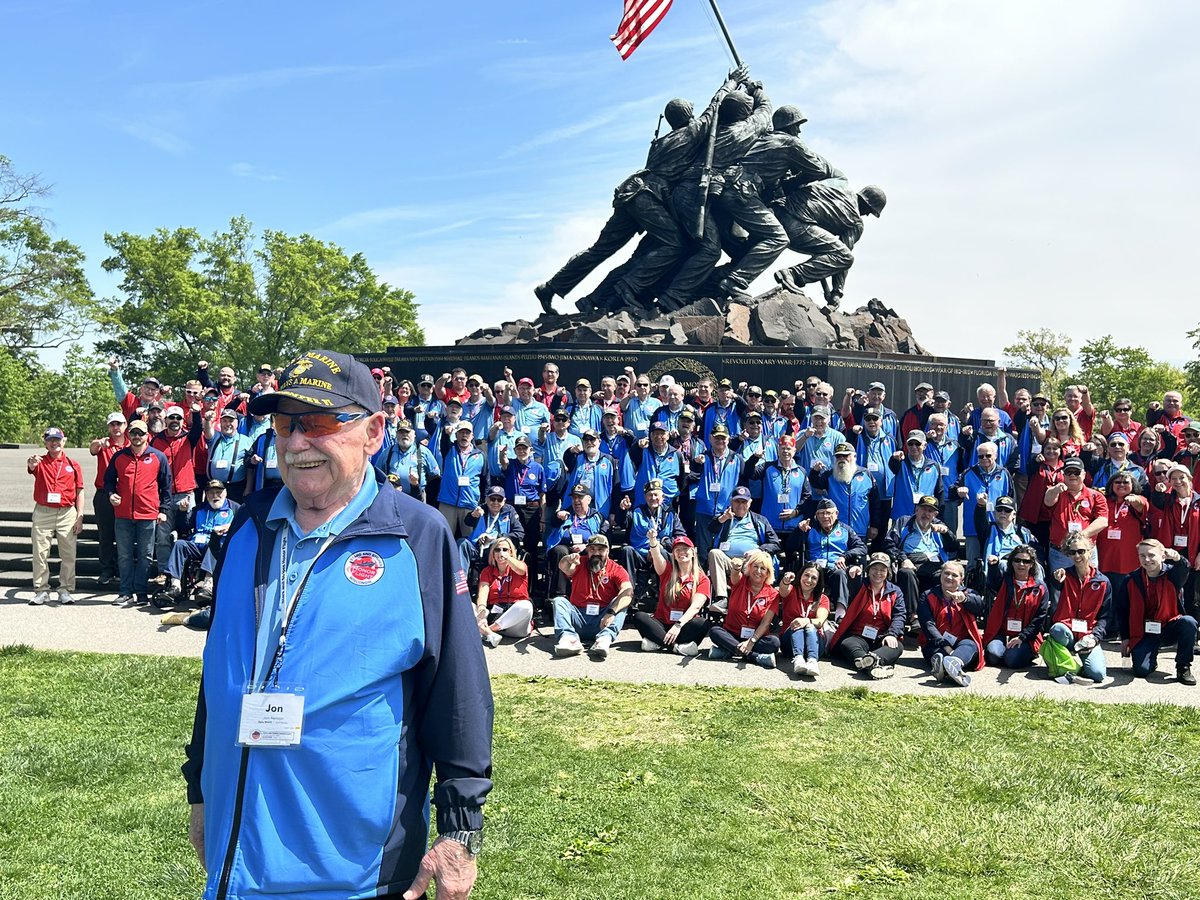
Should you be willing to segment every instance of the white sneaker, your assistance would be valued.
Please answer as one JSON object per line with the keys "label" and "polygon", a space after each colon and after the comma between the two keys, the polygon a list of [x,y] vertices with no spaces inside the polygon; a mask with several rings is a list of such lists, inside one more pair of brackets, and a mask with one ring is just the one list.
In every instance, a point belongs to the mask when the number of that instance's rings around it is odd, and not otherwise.
{"label": "white sneaker", "polygon": [[75,604],[75,599],[69,591],[60,589],[58,593],[58,600],[60,604],[65,605]]}
{"label": "white sneaker", "polygon": [[597,660],[603,660],[607,658],[612,642],[612,638],[608,635],[601,635],[597,637],[589,651],[590,656]]}
{"label": "white sneaker", "polygon": [[1074,681],[1072,677],[1068,675],[1064,674],[1053,679],[1056,683],[1064,685],[1070,685],[1074,683]]}
{"label": "white sneaker", "polygon": [[483,642],[493,649],[501,643],[501,635],[497,632],[489,632],[489,635],[483,637]]}
{"label": "white sneaker", "polygon": [[945,656],[943,662],[943,667],[946,679],[960,686],[967,687],[970,683],[970,676],[964,673],[961,659],[953,656]]}
{"label": "white sneaker", "polygon": [[557,656],[569,656],[578,655],[582,650],[582,645],[578,637],[574,635],[564,634],[557,643],[554,648],[554,654]]}
{"label": "white sneaker", "polygon": [[792,669],[794,675],[809,675],[810,673],[807,661],[800,657],[793,657]]}
{"label": "white sneaker", "polygon": [[936,652],[931,656],[931,671],[932,675],[937,682],[941,682],[946,678],[945,661],[944,653]]}
{"label": "white sneaker", "polygon": [[130,599],[130,595],[120,594],[111,601],[111,604],[117,607],[124,608],[126,601]]}
{"label": "white sneaker", "polygon": [[886,665],[876,665],[870,669],[870,676],[876,680],[883,680],[893,677],[895,672],[895,667]]}
{"label": "white sneaker", "polygon": [[39,606],[44,605],[49,601],[49,591],[38,591],[33,598],[29,601],[29,605]]}
{"label": "white sneaker", "polygon": [[647,638],[643,638],[641,642],[641,650],[645,652],[655,652],[661,649],[659,645],[653,641]]}
{"label": "white sneaker", "polygon": [[677,642],[674,646],[674,651],[678,654],[685,657],[697,657],[700,652],[698,644],[694,642],[687,642],[683,643]]}
{"label": "white sneaker", "polygon": [[820,673],[819,664],[818,660],[815,658],[808,662],[807,672],[811,677],[815,678],[819,677]]}

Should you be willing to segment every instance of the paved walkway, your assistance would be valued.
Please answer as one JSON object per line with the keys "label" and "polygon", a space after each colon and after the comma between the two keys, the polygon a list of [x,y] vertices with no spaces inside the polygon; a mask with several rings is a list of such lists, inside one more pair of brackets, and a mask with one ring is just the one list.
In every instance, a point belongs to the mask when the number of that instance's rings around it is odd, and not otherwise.
{"label": "paved walkway", "polygon": [[[636,631],[626,629],[607,660],[599,663],[584,656],[562,659],[553,657],[550,629],[544,629],[546,635],[515,643],[507,641],[496,649],[484,648],[491,673],[693,685],[721,685],[828,690],[860,685],[882,692],[933,697],[965,689],[933,683],[917,651],[907,650],[892,679],[877,681],[860,677],[838,663],[822,662],[822,674],[816,681],[792,676],[789,671],[764,670],[756,666],[706,660],[703,656],[690,660],[668,653],[642,653]],[[199,657],[206,635],[180,626],[160,626],[161,612],[147,608],[115,609],[110,604],[115,595],[79,592],[76,606],[28,606],[32,591],[9,591],[0,597],[0,645],[25,644],[41,649]],[[1107,654],[1110,677],[1101,685],[1079,682],[1068,687],[1051,682],[1040,664],[1025,673],[986,668],[973,676],[973,684],[964,691],[977,695],[1080,700],[1101,703],[1160,703],[1200,706],[1200,687],[1181,686],[1173,678],[1173,653],[1164,654],[1161,664],[1172,676],[1134,681],[1127,661],[1111,650]]]}

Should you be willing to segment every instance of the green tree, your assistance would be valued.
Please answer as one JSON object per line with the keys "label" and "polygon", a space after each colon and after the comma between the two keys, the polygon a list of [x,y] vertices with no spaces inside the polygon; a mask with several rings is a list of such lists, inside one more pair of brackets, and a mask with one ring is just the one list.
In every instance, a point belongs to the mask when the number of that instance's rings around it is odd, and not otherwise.
{"label": "green tree", "polygon": [[96,348],[124,359],[127,380],[152,372],[174,385],[190,377],[199,358],[234,367],[245,381],[260,363],[283,364],[305,349],[320,347],[351,353],[377,352],[396,345],[410,346],[424,343],[412,293],[379,281],[362,254],[349,255],[339,246],[305,235],[296,236],[265,229],[259,242],[246,218],[232,218],[229,229],[206,238],[192,228],[160,229],[148,236],[105,234],[105,239],[114,254],[102,264],[107,271],[121,274],[124,298],[102,301],[100,320],[108,335]]}
{"label": "green tree", "polygon": [[83,252],[68,240],[52,238],[43,210],[35,204],[49,194],[49,188],[36,176],[17,172],[8,158],[0,154],[0,344],[14,350],[53,347],[80,335],[90,309],[92,293],[83,270]]}
{"label": "green tree", "polygon": [[11,442],[29,442],[34,437],[34,428],[31,410],[35,394],[34,369],[30,364],[5,346],[0,349],[0,441]]}
{"label": "green tree", "polygon": [[1161,401],[1165,391],[1182,389],[1186,381],[1185,373],[1178,367],[1153,359],[1143,347],[1119,346],[1111,335],[1106,335],[1083,344],[1078,355],[1078,368],[1073,378],[1075,382],[1088,385],[1094,405],[1102,409],[1110,408],[1116,399],[1126,397],[1132,399],[1135,410],[1144,410],[1151,401]]}
{"label": "green tree", "polygon": [[74,344],[68,349],[61,372],[42,370],[34,374],[34,395],[31,405],[31,414],[35,427],[40,430],[53,425],[64,430],[69,446],[86,446],[90,439],[102,435],[107,414],[117,409],[106,367],[100,359],[93,354],[87,354],[80,345]]}
{"label": "green tree", "polygon": [[1037,369],[1041,374],[1042,390],[1052,397],[1059,397],[1067,380],[1067,366],[1071,357],[1071,338],[1067,335],[1043,328],[1035,330],[1019,330],[1014,343],[1002,349],[1010,363]]}
{"label": "green tree", "polygon": [[[1185,370],[1188,376],[1188,386],[1193,393],[1193,396],[1200,394],[1200,356],[1198,358],[1185,364]],[[1193,340],[1192,347],[1200,354],[1200,326],[1187,332],[1187,336]]]}

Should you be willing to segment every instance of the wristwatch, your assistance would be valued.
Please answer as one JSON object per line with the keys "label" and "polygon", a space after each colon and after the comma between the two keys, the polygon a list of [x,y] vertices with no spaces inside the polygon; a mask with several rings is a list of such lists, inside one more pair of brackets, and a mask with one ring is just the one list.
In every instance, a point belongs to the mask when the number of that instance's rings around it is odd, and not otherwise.
{"label": "wristwatch", "polygon": [[440,836],[446,839],[461,844],[468,852],[472,858],[477,856],[482,849],[483,841],[483,833],[481,829],[471,830],[448,831]]}

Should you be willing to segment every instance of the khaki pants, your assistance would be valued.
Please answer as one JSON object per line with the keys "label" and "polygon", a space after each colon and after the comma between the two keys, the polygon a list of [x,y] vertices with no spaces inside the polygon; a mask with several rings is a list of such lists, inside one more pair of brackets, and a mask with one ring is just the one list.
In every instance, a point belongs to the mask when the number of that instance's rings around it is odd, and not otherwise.
{"label": "khaki pants", "polygon": [[732,569],[730,557],[724,552],[718,549],[709,551],[708,560],[708,570],[711,583],[713,600],[719,598],[727,601],[729,596],[729,580]]}
{"label": "khaki pants", "polygon": [[52,508],[37,504],[33,512],[31,534],[33,549],[32,563],[33,567],[33,586],[35,591],[48,591],[50,586],[50,575],[48,561],[52,537],[57,539],[60,562],[59,589],[74,593],[76,586],[76,538],[73,529],[78,514],[76,507]]}
{"label": "khaki pants", "polygon": [[474,512],[474,508],[463,508],[444,503],[439,503],[439,510],[447,521],[453,536],[457,539],[461,537],[465,538],[469,537],[474,528],[474,523],[467,522],[467,517]]}

